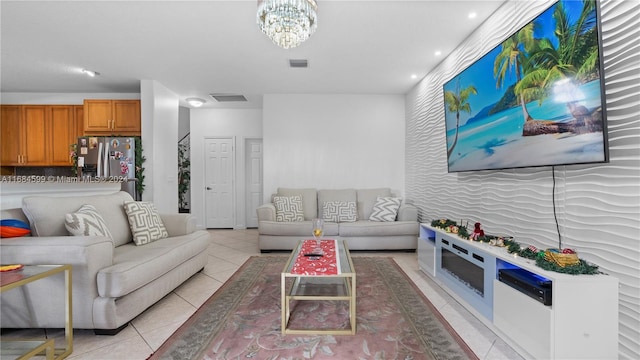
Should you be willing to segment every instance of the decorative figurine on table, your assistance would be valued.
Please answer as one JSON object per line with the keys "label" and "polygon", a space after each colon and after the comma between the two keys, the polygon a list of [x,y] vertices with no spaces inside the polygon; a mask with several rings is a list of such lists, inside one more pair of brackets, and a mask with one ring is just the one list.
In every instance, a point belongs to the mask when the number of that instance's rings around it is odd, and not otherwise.
{"label": "decorative figurine on table", "polygon": [[470,237],[473,240],[478,240],[478,238],[483,237],[485,236],[484,232],[481,228],[481,223],[477,222],[474,225],[474,230]]}

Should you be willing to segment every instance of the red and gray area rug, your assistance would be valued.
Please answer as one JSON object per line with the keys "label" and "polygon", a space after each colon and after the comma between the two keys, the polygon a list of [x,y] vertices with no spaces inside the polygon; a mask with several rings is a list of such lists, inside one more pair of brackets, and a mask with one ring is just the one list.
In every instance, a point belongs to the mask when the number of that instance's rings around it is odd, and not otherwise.
{"label": "red and gray area rug", "polygon": [[[353,257],[357,275],[356,287],[357,299],[357,335],[281,335],[280,276],[287,257],[265,256],[253,256],[213,295],[148,359],[358,359],[397,359],[410,360],[433,359],[478,359],[475,355],[393,260],[385,257]],[[293,305],[291,322],[298,322],[299,326],[349,326],[347,303],[338,301],[301,301]]]}

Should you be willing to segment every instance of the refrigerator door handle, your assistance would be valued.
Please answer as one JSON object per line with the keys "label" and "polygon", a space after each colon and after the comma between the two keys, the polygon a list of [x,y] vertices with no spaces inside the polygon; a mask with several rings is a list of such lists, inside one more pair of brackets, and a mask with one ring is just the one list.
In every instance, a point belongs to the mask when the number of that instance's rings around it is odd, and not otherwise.
{"label": "refrigerator door handle", "polygon": [[102,171],[102,159],[103,147],[103,143],[101,142],[98,143],[98,148],[96,174],[97,177],[101,177],[103,176]]}

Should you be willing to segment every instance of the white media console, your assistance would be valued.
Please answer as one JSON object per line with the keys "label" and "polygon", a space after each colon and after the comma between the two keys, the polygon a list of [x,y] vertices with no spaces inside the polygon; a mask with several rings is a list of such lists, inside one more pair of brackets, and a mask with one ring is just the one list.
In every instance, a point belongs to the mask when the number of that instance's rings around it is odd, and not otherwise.
{"label": "white media console", "polygon": [[[605,275],[571,275],[543,270],[535,265],[535,261],[512,255],[503,248],[464,239],[427,224],[421,224],[418,245],[418,261],[420,269],[433,279],[480,320],[502,338],[525,358],[536,359],[618,359],[618,278]],[[509,281],[507,274],[522,274],[532,282]]]}

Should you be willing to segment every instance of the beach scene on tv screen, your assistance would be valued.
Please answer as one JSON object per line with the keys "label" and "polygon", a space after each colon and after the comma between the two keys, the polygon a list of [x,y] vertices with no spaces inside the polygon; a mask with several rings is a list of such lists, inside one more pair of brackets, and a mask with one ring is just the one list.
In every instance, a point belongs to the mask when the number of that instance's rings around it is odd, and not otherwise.
{"label": "beach scene on tv screen", "polygon": [[445,113],[448,167],[450,172],[598,162],[606,161],[604,114],[602,96],[599,52],[595,1],[559,1],[455,77],[443,85]]}

